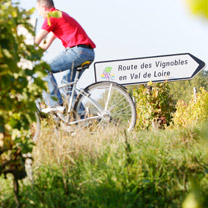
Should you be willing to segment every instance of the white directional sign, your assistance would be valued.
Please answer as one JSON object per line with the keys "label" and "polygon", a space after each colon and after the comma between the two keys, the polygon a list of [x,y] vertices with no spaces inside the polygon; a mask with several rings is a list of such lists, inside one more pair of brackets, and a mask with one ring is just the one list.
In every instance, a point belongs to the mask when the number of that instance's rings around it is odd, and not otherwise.
{"label": "white directional sign", "polygon": [[192,79],[198,72],[205,68],[205,63],[199,59],[188,53],[180,54],[159,56],[142,58],[138,58],[122,60],[118,60],[98,62],[94,62],[95,78],[95,82],[102,81],[113,81],[123,85],[142,84],[146,83],[150,81],[154,82],[171,81]]}

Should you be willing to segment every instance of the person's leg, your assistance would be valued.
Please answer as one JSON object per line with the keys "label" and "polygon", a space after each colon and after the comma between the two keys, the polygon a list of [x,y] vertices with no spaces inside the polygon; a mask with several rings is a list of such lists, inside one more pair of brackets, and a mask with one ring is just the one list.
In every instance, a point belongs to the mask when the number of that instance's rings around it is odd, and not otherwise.
{"label": "person's leg", "polygon": [[[86,48],[79,46],[81,47],[77,46],[79,47],[75,47],[68,50],[67,52],[69,56],[73,56],[73,59],[70,60],[74,60],[73,63],[69,63],[72,65],[72,69],[68,71],[70,72],[69,73],[65,75],[62,79],[62,83],[64,83],[73,82],[75,78],[75,74],[76,70],[77,67],[82,66],[80,65],[87,61],[93,62],[95,57],[94,50],[92,49]],[[84,118],[85,107],[82,104],[79,110],[79,114],[81,118]],[[77,96],[76,91],[73,99],[73,103],[75,101]],[[84,71],[84,70],[79,73],[79,77],[77,78],[80,78]],[[70,91],[71,91],[73,86],[72,84],[69,90]]]}
{"label": "person's leg", "polygon": [[[49,60],[48,64],[50,65],[51,69],[51,71],[45,79],[48,83],[49,92],[49,96],[47,93],[44,93],[44,98],[48,106],[53,107],[58,105],[62,105],[63,101],[62,100],[61,94],[58,88],[56,80],[54,77],[53,73],[58,73],[66,70],[71,68],[73,57],[67,57],[67,51],[65,48],[65,50],[61,52],[56,56],[53,59]],[[71,70],[69,70],[69,73],[71,73]]]}
{"label": "person's leg", "polygon": [[43,96],[45,101],[47,105],[53,107],[58,105],[62,105],[63,104],[60,92],[58,89],[57,83],[55,78],[53,74],[52,73],[48,73],[47,77],[44,80],[48,82],[49,95],[48,93],[44,92]]}
{"label": "person's leg", "polygon": [[49,94],[45,92],[43,92],[43,97],[45,101],[45,102],[49,107],[53,107],[58,105],[62,105],[63,102],[61,96],[60,92],[58,89],[57,83],[55,78],[53,74],[59,72],[59,67],[62,63],[62,58],[64,55],[65,51],[63,51],[60,53],[51,60],[48,61],[48,65],[49,64],[51,68],[51,72],[49,72],[47,76],[44,79],[44,81],[47,81],[48,83]]}
{"label": "person's leg", "polygon": [[[56,56],[55,58],[48,62],[51,67],[51,72],[46,79],[47,80],[48,84],[50,95],[48,98],[48,102],[50,106],[54,106],[62,104],[62,100],[60,91],[58,89],[57,83],[53,75],[53,73],[63,72],[61,71],[69,70],[68,74],[67,75],[63,77],[62,82],[64,80],[68,82],[70,81],[74,81],[75,74],[76,70],[76,67],[80,66],[83,62],[88,61],[93,61],[94,59],[94,51],[95,50],[86,48],[80,47],[76,47],[72,48],[68,48],[63,51]],[[58,98],[58,101],[54,100],[54,97]]]}

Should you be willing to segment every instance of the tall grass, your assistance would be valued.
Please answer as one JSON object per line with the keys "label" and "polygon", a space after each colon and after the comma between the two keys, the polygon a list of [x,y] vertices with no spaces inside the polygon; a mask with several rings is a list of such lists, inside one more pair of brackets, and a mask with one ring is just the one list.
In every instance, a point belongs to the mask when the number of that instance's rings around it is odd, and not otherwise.
{"label": "tall grass", "polygon": [[[26,180],[21,184],[22,207],[68,207],[80,207],[98,207],[102,208],[107,207],[122,207],[126,208],[145,207],[181,207],[183,202],[194,187],[193,184],[200,186],[199,191],[201,197],[197,198],[199,204],[203,207],[208,206],[206,198],[202,196],[208,191],[208,158],[207,139],[208,133],[206,125],[202,125],[197,127],[191,128],[148,132],[144,131],[127,133],[122,130],[114,128],[106,128],[103,132],[92,134],[87,131],[77,131],[75,135],[66,134],[65,132],[53,130],[52,126],[45,127],[41,137],[33,151],[33,157],[34,183],[32,184]],[[12,196],[12,192],[8,192],[9,181],[3,188],[0,205],[3,207],[14,207],[14,202]]]}

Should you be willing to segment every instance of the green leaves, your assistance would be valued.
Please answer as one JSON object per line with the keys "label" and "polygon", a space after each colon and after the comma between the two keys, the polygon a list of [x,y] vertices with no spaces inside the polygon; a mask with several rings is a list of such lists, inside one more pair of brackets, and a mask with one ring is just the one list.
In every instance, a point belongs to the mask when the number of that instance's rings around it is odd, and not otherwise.
{"label": "green leaves", "polygon": [[201,72],[195,77],[191,80],[187,80],[183,81],[173,82],[169,83],[170,89],[170,94],[175,103],[176,103],[178,99],[183,100],[187,103],[190,101],[193,93],[193,88],[195,87],[197,90],[201,88],[202,87],[204,87],[204,89],[208,90],[208,72],[204,70],[204,71]]}
{"label": "green leaves", "polygon": [[181,100],[178,101],[176,105],[176,111],[173,116],[173,119],[175,126],[180,126],[184,127],[197,124],[197,123],[207,121],[208,119],[208,92],[203,88],[201,88],[196,97],[196,102],[193,96],[191,100],[190,100],[188,104]]}
{"label": "green leaves", "polygon": [[[25,159],[22,155],[32,151],[31,146],[30,134],[29,131],[31,122],[35,120],[35,114],[36,110],[35,101],[42,96],[42,89],[46,89],[45,82],[41,79],[47,74],[46,70],[50,68],[45,62],[40,61],[43,54],[42,49],[37,49],[32,45],[27,44],[26,41],[29,35],[32,37],[34,36],[33,25],[29,24],[30,16],[34,10],[34,9],[27,11],[18,7],[18,3],[14,3],[10,0],[1,0],[0,9],[0,175],[3,174],[12,173],[16,179],[20,179],[25,176],[25,172],[24,163]],[[33,68],[29,69],[27,65],[28,61]],[[20,32],[25,29],[22,33]]]}
{"label": "green leaves", "polygon": [[134,96],[136,100],[137,120],[136,127],[140,129],[162,128],[170,123],[172,118],[172,112],[174,111],[174,107],[172,104],[172,100],[169,93],[170,90],[167,82],[164,83],[154,84],[150,81],[147,86],[146,89],[144,85],[139,88],[134,90],[133,95]]}

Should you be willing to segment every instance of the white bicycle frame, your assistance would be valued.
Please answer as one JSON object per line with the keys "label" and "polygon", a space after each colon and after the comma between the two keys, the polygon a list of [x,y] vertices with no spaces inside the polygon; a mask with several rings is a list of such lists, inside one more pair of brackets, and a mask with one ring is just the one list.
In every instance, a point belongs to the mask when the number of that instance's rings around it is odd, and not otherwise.
{"label": "white bicycle frame", "polygon": [[[84,122],[89,120],[96,119],[103,117],[105,115],[106,115],[110,98],[112,89],[112,82],[109,89],[109,90],[105,107],[105,109],[101,108],[101,107],[96,101],[89,97],[87,92],[82,89],[80,90],[75,87],[77,87],[77,83],[79,79],[80,78],[78,78],[81,71],[82,70],[77,69],[77,70],[75,73],[75,78],[73,82],[69,82],[69,83],[58,86],[58,89],[63,89],[72,85],[73,85],[68,105],[67,115],[66,116],[62,115],[64,114],[58,113],[57,114],[61,120],[62,120],[70,125],[79,123],[80,122]],[[77,91],[79,96],[81,94],[87,98],[89,102],[90,102],[97,108],[100,113],[100,115],[88,118],[84,118],[74,121],[70,121],[70,112],[72,112],[73,106],[73,100],[75,96],[75,91]]]}

